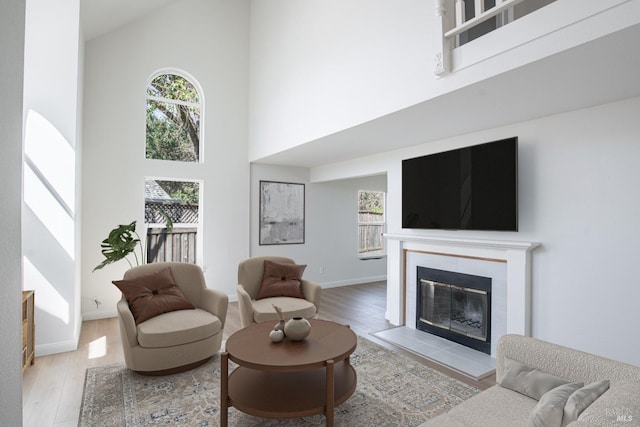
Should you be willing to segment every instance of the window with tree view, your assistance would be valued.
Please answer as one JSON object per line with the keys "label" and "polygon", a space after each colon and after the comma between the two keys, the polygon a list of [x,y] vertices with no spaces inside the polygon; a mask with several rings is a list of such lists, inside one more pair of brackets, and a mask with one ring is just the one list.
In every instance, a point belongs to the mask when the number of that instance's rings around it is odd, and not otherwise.
{"label": "window with tree view", "polygon": [[358,255],[361,257],[369,257],[384,255],[383,235],[385,224],[385,193],[373,191],[358,191],[358,232],[359,238]]}
{"label": "window with tree view", "polygon": [[154,159],[191,162],[200,162],[201,118],[201,98],[195,85],[182,76],[174,74],[161,74],[154,78],[147,88],[146,127],[146,159]]}

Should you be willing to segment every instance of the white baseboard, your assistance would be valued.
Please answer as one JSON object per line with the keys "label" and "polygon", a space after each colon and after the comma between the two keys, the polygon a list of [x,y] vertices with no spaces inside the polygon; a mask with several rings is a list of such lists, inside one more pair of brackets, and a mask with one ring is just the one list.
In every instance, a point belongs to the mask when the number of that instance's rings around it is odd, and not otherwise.
{"label": "white baseboard", "polygon": [[389,321],[392,325],[397,326],[405,326],[401,322],[395,323],[397,321],[391,317],[391,313],[389,311],[385,311],[385,319]]}
{"label": "white baseboard", "polygon": [[316,281],[324,288],[331,288],[359,284],[372,282],[383,281],[387,280],[387,275],[382,275],[380,276],[376,276],[356,278],[330,282],[326,282]]}
{"label": "white baseboard", "polygon": [[[320,284],[322,288],[331,288],[345,286],[353,285],[372,282],[383,281],[387,281],[387,275],[381,275],[379,276],[375,276],[358,278],[327,282],[320,281],[316,279],[312,280],[319,284]],[[228,295],[229,299],[229,302],[237,302],[238,300],[237,293],[232,295]]]}
{"label": "white baseboard", "polygon": [[44,356],[54,354],[66,352],[73,351],[77,350],[79,344],[75,341],[62,341],[62,342],[40,345],[35,345],[35,353],[36,357]]}
{"label": "white baseboard", "polygon": [[[384,275],[381,275],[379,276],[364,277],[328,282],[323,282],[316,280],[314,280],[324,288],[330,288],[353,285],[371,282],[386,281],[388,276]],[[82,313],[82,317],[83,321],[97,320],[102,319],[117,317],[117,310],[96,310]],[[229,299],[229,302],[237,302],[238,300],[237,294],[228,295]]]}
{"label": "white baseboard", "polygon": [[82,313],[82,320],[85,321],[103,319],[117,317],[117,310],[113,309],[114,310],[96,310],[88,312]]}

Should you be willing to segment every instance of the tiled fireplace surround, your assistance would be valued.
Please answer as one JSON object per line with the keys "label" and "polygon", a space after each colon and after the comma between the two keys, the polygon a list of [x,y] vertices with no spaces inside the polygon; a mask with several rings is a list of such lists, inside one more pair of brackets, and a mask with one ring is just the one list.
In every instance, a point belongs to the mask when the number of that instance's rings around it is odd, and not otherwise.
{"label": "tiled fireplace surround", "polygon": [[416,279],[418,266],[488,277],[492,278],[492,301],[491,356],[495,357],[496,344],[499,337],[507,333],[530,335],[531,252],[541,244],[532,242],[438,237],[407,234],[386,234],[388,266],[387,305],[386,317],[393,325],[402,325],[415,330],[417,287]]}

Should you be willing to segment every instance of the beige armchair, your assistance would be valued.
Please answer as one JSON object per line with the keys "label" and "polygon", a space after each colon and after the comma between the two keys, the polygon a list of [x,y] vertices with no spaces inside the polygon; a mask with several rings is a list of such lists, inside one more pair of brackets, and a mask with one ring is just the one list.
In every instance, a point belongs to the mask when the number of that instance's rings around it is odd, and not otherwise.
{"label": "beige armchair", "polygon": [[274,303],[281,308],[286,319],[296,316],[300,316],[308,319],[317,317],[320,305],[321,291],[320,285],[312,281],[304,279],[301,282],[302,292],[305,299],[281,296],[264,298],[256,300],[262,282],[264,270],[264,261],[267,260],[279,263],[295,264],[292,259],[284,257],[266,256],[249,258],[241,262],[238,267],[238,282],[237,289],[239,308],[242,328],[258,323],[270,320],[277,321],[279,316],[273,307]]}
{"label": "beige armchair", "polygon": [[143,374],[160,375],[188,370],[205,362],[220,350],[228,306],[228,296],[223,292],[206,287],[203,272],[198,265],[186,263],[167,262],[147,264],[135,267],[127,271],[124,276],[124,281],[131,280],[159,272],[169,266],[176,283],[186,298],[196,308],[166,312],[155,316],[136,324],[134,316],[124,295],[117,305],[120,330],[125,361],[128,368]]}

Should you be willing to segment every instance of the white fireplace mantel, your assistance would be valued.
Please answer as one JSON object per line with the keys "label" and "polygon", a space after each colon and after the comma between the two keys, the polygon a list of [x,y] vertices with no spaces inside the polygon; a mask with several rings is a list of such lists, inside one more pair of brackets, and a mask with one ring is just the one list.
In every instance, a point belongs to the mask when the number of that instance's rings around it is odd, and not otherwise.
{"label": "white fireplace mantel", "polygon": [[540,243],[536,242],[498,240],[473,239],[469,238],[442,237],[396,233],[385,233],[384,236],[387,240],[391,239],[406,242],[422,242],[442,246],[455,246],[470,247],[503,250],[519,250],[529,252],[541,245]]}
{"label": "white fireplace mantel", "polygon": [[485,239],[426,235],[403,233],[388,233],[384,235],[386,240],[388,269],[387,302],[387,319],[394,325],[405,325],[408,304],[410,310],[415,301],[411,301],[412,296],[407,294],[407,266],[409,254],[420,253],[446,257],[468,258],[481,261],[506,263],[506,311],[506,333],[515,333],[525,335],[531,335],[530,307],[531,303],[531,252],[542,244],[535,242]]}

